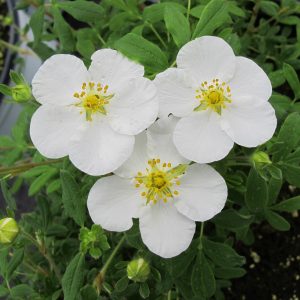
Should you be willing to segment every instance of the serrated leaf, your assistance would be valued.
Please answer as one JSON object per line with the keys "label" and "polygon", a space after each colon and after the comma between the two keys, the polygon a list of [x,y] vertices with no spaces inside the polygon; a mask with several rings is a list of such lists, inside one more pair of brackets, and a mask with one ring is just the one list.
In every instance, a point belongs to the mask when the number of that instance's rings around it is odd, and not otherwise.
{"label": "serrated leaf", "polygon": [[165,55],[158,46],[147,40],[142,37],[132,33],[130,33],[115,42],[115,48],[126,56],[135,61],[145,66],[146,70],[151,73],[162,71],[168,67],[168,63],[167,59]]}
{"label": "serrated leaf", "polygon": [[180,47],[189,41],[191,36],[190,27],[189,23],[184,15],[177,9],[170,5],[165,8],[165,13],[164,18],[166,26],[168,30],[171,34],[174,40],[175,44],[179,47]]}
{"label": "serrated leaf", "polygon": [[62,286],[65,300],[72,300],[76,299],[77,295],[83,284],[84,276],[84,271],[85,261],[84,254],[80,253],[78,253],[70,262],[68,266],[67,267],[62,279]]}

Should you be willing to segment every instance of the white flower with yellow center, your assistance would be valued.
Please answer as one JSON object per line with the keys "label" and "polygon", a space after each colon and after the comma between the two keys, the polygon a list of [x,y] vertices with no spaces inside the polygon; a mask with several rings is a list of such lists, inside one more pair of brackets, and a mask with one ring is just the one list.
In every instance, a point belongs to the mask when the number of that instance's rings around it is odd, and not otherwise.
{"label": "white flower with yellow center", "polygon": [[208,165],[202,165],[196,164],[188,165],[189,161],[180,156],[172,141],[173,130],[177,122],[176,118],[172,117],[159,120],[146,131],[137,136],[136,143],[133,153],[123,166],[115,171],[115,175],[99,179],[92,188],[89,194],[87,203],[90,215],[95,224],[100,224],[105,230],[116,231],[124,231],[130,229],[133,223],[132,218],[139,218],[139,225],[142,239],[145,244],[152,252],[165,258],[176,256],[188,248],[192,240],[195,230],[195,221],[205,221],[211,218],[221,211],[225,204],[227,196],[227,189],[225,181],[218,172]]}
{"label": "white flower with yellow center", "polygon": [[133,150],[135,138],[134,136],[141,132],[155,121],[158,111],[158,101],[156,97],[156,88],[151,81],[143,77],[144,71],[143,66],[129,60],[117,51],[110,49],[102,49],[92,55],[92,61],[88,71],[82,61],[75,56],[61,54],[53,56],[44,62],[36,74],[32,82],[33,94],[38,102],[42,104],[34,114],[31,121],[30,132],[32,141],[41,154],[50,158],[59,158],[68,155],[70,159],[77,168],[91,175],[100,175],[108,173],[116,169],[129,157]]}
{"label": "white flower with yellow center", "polygon": [[253,61],[244,57],[235,56],[231,47],[221,38],[209,36],[204,36],[191,41],[181,48],[177,57],[177,68],[171,68],[157,75],[154,81],[158,89],[158,95],[160,103],[160,116],[165,116],[171,113],[176,116],[181,118],[174,131],[174,143],[180,153],[185,157],[199,163],[206,163],[222,159],[227,155],[235,143],[247,147],[256,147],[271,138],[276,128],[277,123],[274,110],[268,101],[272,91],[271,83],[264,71]]}

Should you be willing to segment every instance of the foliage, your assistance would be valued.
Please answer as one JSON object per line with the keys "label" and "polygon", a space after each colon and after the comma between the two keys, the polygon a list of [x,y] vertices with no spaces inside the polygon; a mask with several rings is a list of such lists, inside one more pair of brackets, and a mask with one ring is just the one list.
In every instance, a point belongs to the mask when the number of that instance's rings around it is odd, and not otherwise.
{"label": "foliage", "polygon": [[[300,209],[300,197],[295,195],[300,184],[300,85],[297,73],[300,69],[300,4],[295,0],[267,1],[196,0],[192,1],[162,1],[151,6],[137,0],[104,0],[100,3],[81,0],[52,2],[21,0],[18,5],[20,10],[32,5],[36,8],[29,23],[35,39],[28,42],[29,47],[44,60],[55,53],[72,53],[82,57],[88,66],[91,54],[97,49],[107,47],[116,49],[132,59],[144,65],[147,77],[153,79],[157,73],[175,64],[175,57],[180,47],[192,38],[204,35],[214,35],[222,37],[233,47],[235,54],[253,58],[268,74],[273,84],[273,93],[270,101],[275,109],[278,120],[276,135],[268,142],[254,149],[246,149],[236,145],[229,155],[221,161],[213,164],[226,180],[229,190],[227,205],[221,213],[205,224],[200,224],[192,244],[186,252],[172,259],[162,259],[149,252],[142,243],[136,223],[125,235],[105,232],[98,226],[93,225],[87,214],[86,207],[87,195],[96,178],[81,173],[72,166],[68,159],[48,160],[41,156],[32,145],[28,135],[30,118],[37,105],[29,96],[24,100],[22,112],[10,136],[0,136],[0,163],[1,187],[6,203],[6,210],[1,212],[2,217],[18,217],[18,192],[23,185],[28,186],[28,194],[35,199],[36,205],[31,212],[22,214],[18,222],[21,232],[12,245],[0,246],[0,273],[4,280],[0,287],[0,295],[9,299],[175,299],[224,299],[223,290],[231,285],[231,281],[245,274],[245,259],[235,251],[238,241],[250,246],[256,240],[252,229],[262,223],[268,223],[276,230],[289,230],[288,213]],[[131,282],[127,276],[127,266],[130,261],[142,257],[149,263],[151,270],[146,282]],[[12,96],[12,88],[0,84],[0,91],[8,97]],[[48,41],[58,41],[58,49],[49,48]]]}

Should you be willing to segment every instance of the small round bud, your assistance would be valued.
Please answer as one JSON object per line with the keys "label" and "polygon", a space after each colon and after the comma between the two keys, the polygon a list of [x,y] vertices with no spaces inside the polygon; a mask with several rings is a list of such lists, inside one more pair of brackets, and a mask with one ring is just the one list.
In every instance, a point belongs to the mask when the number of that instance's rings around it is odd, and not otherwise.
{"label": "small round bud", "polygon": [[31,99],[31,91],[30,87],[26,84],[17,84],[16,86],[12,87],[11,92],[12,90],[12,98],[17,102],[25,102]]}
{"label": "small round bud", "polygon": [[12,218],[4,218],[0,220],[0,244],[8,244],[14,241],[19,232],[19,228],[17,222]]}
{"label": "small round bud", "polygon": [[252,161],[255,167],[261,167],[265,165],[268,165],[272,163],[267,153],[266,153],[262,151],[256,151],[252,156]]}
{"label": "small round bud", "polygon": [[147,280],[150,273],[150,267],[147,261],[146,261],[142,258],[137,258],[139,259],[132,260],[127,266],[127,275],[129,279],[135,282],[144,282]]}

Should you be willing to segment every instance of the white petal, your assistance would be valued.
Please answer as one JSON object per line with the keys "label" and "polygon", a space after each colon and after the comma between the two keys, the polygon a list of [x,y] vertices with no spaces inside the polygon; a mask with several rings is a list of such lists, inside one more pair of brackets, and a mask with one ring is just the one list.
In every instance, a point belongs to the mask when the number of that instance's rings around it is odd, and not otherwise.
{"label": "white petal", "polygon": [[167,117],[171,113],[176,116],[181,117],[185,116],[191,113],[198,104],[198,102],[195,97],[198,86],[194,85],[194,81],[188,76],[184,70],[174,68],[170,68],[165,71],[157,75],[154,81],[155,85],[157,86],[159,103],[159,117]]}
{"label": "white petal", "polygon": [[120,232],[128,230],[133,225],[132,218],[136,213],[142,201],[141,197],[139,196],[138,189],[136,189],[129,179],[123,179],[115,175],[99,179],[94,185],[90,191],[88,197],[87,204],[90,216],[94,223],[100,225],[107,230]]}
{"label": "white petal", "polygon": [[179,212],[183,214],[187,217],[195,221],[200,221],[202,222],[210,219],[220,212],[225,205],[227,197],[227,187],[225,182],[221,175],[211,167],[208,165],[203,165],[193,164],[188,169],[185,175],[180,178],[181,185],[176,189],[179,191],[179,195],[175,204]]}
{"label": "white petal", "polygon": [[69,154],[70,159],[77,168],[90,175],[103,175],[112,172],[123,164],[129,157],[133,151],[134,143],[134,137],[120,134],[111,129],[107,121],[104,119],[93,117],[93,121],[89,122],[87,127],[80,135],[78,139],[72,142]]}
{"label": "white petal", "polygon": [[170,162],[173,166],[177,166],[179,164],[185,164],[191,162],[186,159],[181,155],[180,155],[173,142],[173,135],[174,129],[179,119],[173,116],[170,116],[165,118],[160,119],[153,124],[147,131],[148,143],[148,154],[150,158],[159,158],[163,162],[169,163]]}
{"label": "white petal", "polygon": [[111,99],[110,103],[107,108],[108,112],[108,117],[111,127],[116,131],[123,134],[136,135],[145,129],[153,123],[157,117],[158,113],[158,100],[156,96],[156,86],[148,79],[141,77],[140,78],[132,79],[125,84],[117,95]]}
{"label": "white petal", "polygon": [[144,172],[146,168],[147,167],[148,167],[147,163],[149,159],[147,152],[147,139],[146,132],[144,131],[135,137],[135,142],[134,149],[130,157],[129,158],[121,167],[113,172],[119,176],[127,178],[132,178],[136,176],[139,171]]}
{"label": "white petal", "polygon": [[235,71],[236,63],[235,56],[232,49],[229,44],[219,37],[209,36],[203,36],[192,41],[183,46],[180,50],[177,57],[177,66],[180,68],[185,70],[197,81],[198,85],[205,81],[209,82],[216,77],[222,81],[227,81],[233,77]]}
{"label": "white petal", "polygon": [[82,83],[89,81],[89,74],[83,62],[78,58],[76,56],[64,54],[57,54],[46,60],[36,73],[32,81],[32,92],[37,101],[43,104],[66,105],[76,102],[76,98],[73,97],[75,92],[80,92],[81,90]]}
{"label": "white petal", "polygon": [[179,213],[172,202],[166,203],[160,201],[156,204],[152,205],[148,205],[144,208],[139,220],[140,224],[141,237],[145,245],[154,253],[164,258],[170,258],[178,255],[188,248],[192,240],[195,230],[195,222],[187,218]]}
{"label": "white petal", "polygon": [[225,157],[229,152],[233,146],[233,142],[226,132],[221,129],[220,124],[219,116],[217,113],[208,111],[198,111],[200,112],[195,112],[190,116],[181,119],[176,126],[174,133],[174,143],[180,154],[186,158],[199,163],[207,163],[219,160]]}
{"label": "white petal", "polygon": [[110,89],[115,92],[121,88],[129,80],[133,78],[138,78],[144,76],[144,67],[136,62],[130,60],[120,53],[115,50],[111,49],[102,49],[95,52],[91,57],[92,61],[89,71],[94,81],[100,82],[105,85],[105,84],[109,85]]}
{"label": "white petal", "polygon": [[247,58],[243,57],[236,57],[236,71],[233,78],[227,83],[231,89],[233,99],[237,99],[244,96],[248,96],[257,97],[263,100],[267,101],[270,97],[272,93],[272,86],[270,81],[268,77],[264,71],[253,61]]}
{"label": "white petal", "polygon": [[30,127],[30,135],[33,143],[40,153],[46,157],[51,158],[59,158],[68,155],[70,141],[82,128],[84,120],[78,109],[74,107],[69,107],[53,106],[41,105],[32,116]]}
{"label": "white petal", "polygon": [[269,140],[273,135],[276,129],[277,121],[274,109],[269,102],[266,102],[255,97],[241,97],[240,99],[234,100],[230,106],[223,110],[222,115],[222,127],[232,139],[233,141],[242,146],[249,147],[255,147]]}

